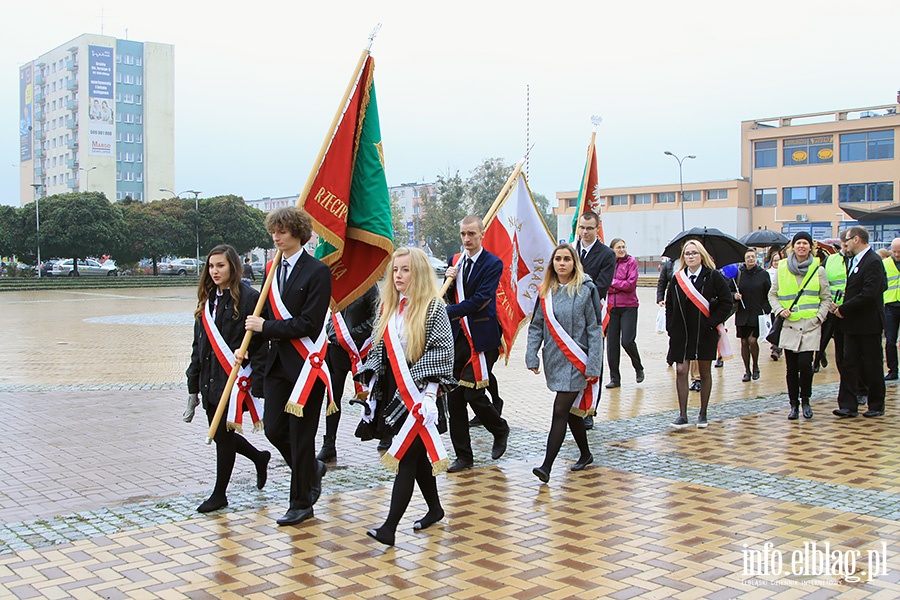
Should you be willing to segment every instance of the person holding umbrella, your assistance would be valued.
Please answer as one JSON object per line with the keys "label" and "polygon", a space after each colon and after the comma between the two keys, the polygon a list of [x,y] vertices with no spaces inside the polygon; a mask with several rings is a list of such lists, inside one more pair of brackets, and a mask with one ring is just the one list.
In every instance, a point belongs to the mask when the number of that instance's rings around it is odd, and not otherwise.
{"label": "person holding umbrella", "polygon": [[721,348],[722,357],[730,356],[723,324],[729,315],[733,304],[732,296],[724,276],[718,271],[708,251],[700,241],[692,239],[685,242],[681,248],[679,269],[669,286],[666,297],[666,327],[669,338],[668,360],[676,363],[676,388],[680,413],[671,426],[678,429],[689,427],[687,416],[689,366],[691,360],[697,360],[701,379],[701,405],[697,425],[698,429],[707,427],[707,410],[711,389],[711,364],[717,357],[717,348]]}
{"label": "person holding umbrella", "polygon": [[758,266],[756,250],[750,249],[745,254],[745,259],[736,276],[731,282],[734,292],[733,296],[736,305],[735,322],[738,337],[741,341],[741,355],[745,370],[742,382],[757,381],[760,377],[759,360],[759,317],[770,312],[771,308],[768,301],[768,293],[771,286],[771,279],[768,273]]}

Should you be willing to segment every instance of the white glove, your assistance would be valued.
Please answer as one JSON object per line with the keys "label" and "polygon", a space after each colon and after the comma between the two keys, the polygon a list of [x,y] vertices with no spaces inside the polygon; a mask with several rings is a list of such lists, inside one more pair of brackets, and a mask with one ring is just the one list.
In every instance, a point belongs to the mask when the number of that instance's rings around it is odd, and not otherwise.
{"label": "white glove", "polygon": [[371,394],[370,394],[361,407],[361,420],[366,423],[370,423],[374,420],[376,405],[375,401]]}
{"label": "white glove", "polygon": [[422,402],[419,406],[419,413],[422,419],[422,422],[425,427],[429,427],[437,424],[439,415],[435,397],[429,394],[425,396]]}
{"label": "white glove", "polygon": [[195,393],[192,393],[188,395],[187,406],[183,414],[182,418],[184,422],[190,423],[194,416],[195,410],[200,403],[199,394]]}

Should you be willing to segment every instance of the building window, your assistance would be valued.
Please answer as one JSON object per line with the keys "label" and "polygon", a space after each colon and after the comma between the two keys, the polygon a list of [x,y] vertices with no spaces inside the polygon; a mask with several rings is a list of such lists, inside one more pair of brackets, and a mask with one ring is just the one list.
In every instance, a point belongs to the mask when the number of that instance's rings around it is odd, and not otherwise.
{"label": "building window", "polygon": [[142,142],[142,134],[139,133],[135,135],[135,143],[141,144]]}
{"label": "building window", "polygon": [[819,186],[783,188],[783,205],[831,204],[832,202],[832,186]]}
{"label": "building window", "polygon": [[141,163],[143,162],[143,153],[138,153],[137,155],[136,162]]}
{"label": "building window", "polygon": [[143,173],[141,172],[137,172],[136,175],[136,181],[141,182],[143,181]]}
{"label": "building window", "polygon": [[833,135],[791,139],[783,140],[783,166],[791,166],[813,164],[833,164]]}
{"label": "building window", "polygon": [[138,66],[142,66],[142,58],[143,57],[139,56],[135,58],[135,65]]}
{"label": "building window", "polygon": [[683,201],[687,202],[702,201],[702,195],[701,191],[684,191],[683,194]]}
{"label": "building window", "polygon": [[133,84],[134,82],[134,76],[130,74],[125,74],[123,78],[123,82],[126,84]]}
{"label": "building window", "polygon": [[136,121],[135,119],[136,124],[142,124],[142,116],[141,114],[137,114],[136,117]]}
{"label": "building window", "polygon": [[125,123],[134,123],[134,114],[130,113],[125,113],[124,120]]}
{"label": "building window", "polygon": [[870,183],[848,184],[839,185],[839,203],[866,202],[891,202],[893,199],[893,182],[879,182],[875,183]]}
{"label": "building window", "polygon": [[577,208],[577,201],[578,201],[577,197],[573,197],[575,198],[567,198],[567,208]]}
{"label": "building window", "polygon": [[777,200],[777,190],[773,188],[767,189],[759,189],[755,190],[755,207],[772,207],[776,206]]}
{"label": "building window", "polygon": [[714,190],[708,190],[707,195],[707,200],[723,200],[728,198],[728,189],[716,189]]}
{"label": "building window", "polygon": [[643,194],[634,194],[634,205],[643,204],[652,204],[652,194],[645,193]]}
{"label": "building window", "polygon": [[840,135],[840,162],[854,162],[872,160],[894,159],[894,130],[884,130],[859,133],[844,134]]}
{"label": "building window", "polygon": [[122,172],[118,170],[116,172],[116,181],[121,181],[122,179]]}
{"label": "building window", "polygon": [[755,168],[759,169],[768,168],[773,168],[777,167],[777,139],[772,141],[755,142]]}
{"label": "building window", "polygon": [[116,83],[122,84],[122,75],[121,73],[117,73],[116,78]]}
{"label": "building window", "polygon": [[135,75],[135,84],[138,85],[142,85],[142,77],[141,75],[137,75],[136,77]]}
{"label": "building window", "polygon": [[675,192],[661,192],[657,194],[657,203],[672,203],[676,202],[676,196]]}
{"label": "building window", "polygon": [[120,112],[116,112],[115,119],[117,123],[121,123],[122,121],[122,115]]}
{"label": "building window", "polygon": [[628,195],[613,195],[611,198],[611,206],[621,206],[628,205]]}
{"label": "building window", "polygon": [[135,104],[140,105],[142,104],[142,95],[138,94],[139,95],[135,95]]}
{"label": "building window", "polygon": [[134,95],[132,94],[125,93],[124,95],[123,102],[127,104],[133,104],[134,102]]}

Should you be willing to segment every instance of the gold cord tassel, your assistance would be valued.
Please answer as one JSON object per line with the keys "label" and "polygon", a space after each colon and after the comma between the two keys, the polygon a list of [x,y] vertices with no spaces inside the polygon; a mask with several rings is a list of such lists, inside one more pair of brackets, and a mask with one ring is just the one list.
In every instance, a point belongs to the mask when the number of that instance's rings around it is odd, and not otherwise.
{"label": "gold cord tassel", "polygon": [[303,418],[304,406],[299,404],[291,402],[285,405],[284,411],[295,416]]}

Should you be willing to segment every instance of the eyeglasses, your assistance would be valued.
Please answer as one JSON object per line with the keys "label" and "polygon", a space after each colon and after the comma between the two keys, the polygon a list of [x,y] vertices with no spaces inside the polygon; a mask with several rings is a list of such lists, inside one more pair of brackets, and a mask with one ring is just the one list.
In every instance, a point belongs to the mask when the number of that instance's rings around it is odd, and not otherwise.
{"label": "eyeglasses", "polygon": [[580,226],[579,224],[578,228],[579,230],[588,231],[592,231],[597,229],[596,227]]}
{"label": "eyeglasses", "polygon": [[688,251],[690,252],[685,252],[684,255],[686,257],[694,256],[698,256],[701,254],[697,251]]}

